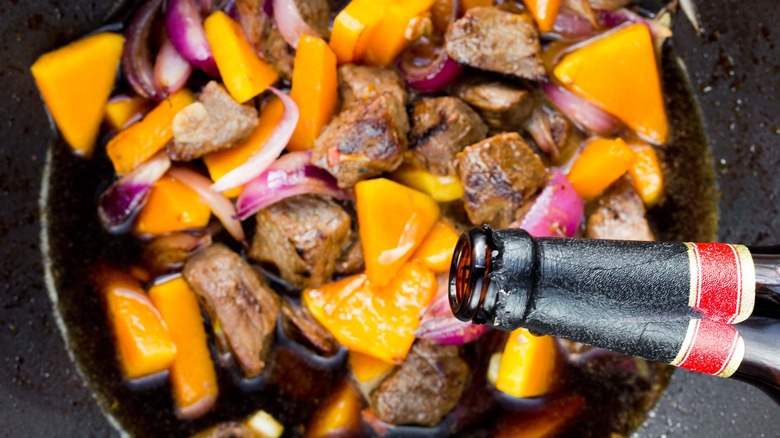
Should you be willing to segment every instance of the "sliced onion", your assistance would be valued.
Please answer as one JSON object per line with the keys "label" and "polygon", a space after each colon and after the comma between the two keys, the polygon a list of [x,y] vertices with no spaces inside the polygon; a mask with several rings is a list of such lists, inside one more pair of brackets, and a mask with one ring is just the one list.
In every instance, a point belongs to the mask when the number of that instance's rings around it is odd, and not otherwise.
{"label": "sliced onion", "polygon": [[210,188],[211,182],[209,179],[191,170],[180,167],[170,169],[168,173],[171,177],[186,185],[197,193],[209,206],[212,211],[222,223],[230,234],[239,242],[245,243],[245,237],[243,229],[240,223],[236,218],[236,211],[229,199],[219,193],[215,192]]}
{"label": "sliced onion", "polygon": [[536,199],[532,206],[516,226],[525,230],[534,237],[573,237],[578,229],[584,213],[584,203],[574,188],[562,172],[555,168],[551,180]]}
{"label": "sliced onion", "polygon": [[325,195],[340,199],[349,199],[349,194],[339,188],[335,179],[328,171],[307,163],[311,156],[307,153],[293,152],[285,155],[280,158],[269,168],[259,176],[245,185],[236,203],[239,220],[243,220],[266,207],[289,197],[305,194],[314,194]]}
{"label": "sliced onion", "polygon": [[165,94],[161,88],[157,86],[148,42],[154,20],[161,8],[163,0],[148,0],[140,6],[133,16],[125,32],[126,40],[123,51],[121,64],[123,72],[129,83],[136,93],[146,98],[158,101],[165,98]]}
{"label": "sliced onion", "polygon": [[693,0],[680,0],[680,5],[684,13],[694,28],[698,36],[702,32],[697,9],[695,4]]}
{"label": "sliced onion", "polygon": [[553,32],[559,34],[566,38],[579,39],[592,36],[597,32],[590,21],[581,15],[570,9],[566,8],[561,8],[553,25]]}
{"label": "sliced onion", "polygon": [[170,40],[166,36],[157,56],[154,68],[155,78],[155,82],[165,95],[169,95],[183,88],[190,76],[193,70],[191,65],[176,49]]}
{"label": "sliced onion", "polygon": [[533,110],[530,118],[524,124],[524,128],[532,137],[542,151],[553,159],[557,158],[559,151],[552,133],[552,129],[549,115],[542,107],[538,107]]}
{"label": "sliced onion", "polygon": [[171,166],[171,160],[163,153],[159,153],[149,160],[121,178],[101,194],[98,203],[98,217],[102,225],[107,231],[116,233],[125,231],[133,218],[145,203],[154,183],[162,177]]}
{"label": "sliced onion", "polygon": [[438,289],[437,294],[433,300],[423,312],[420,324],[415,334],[420,338],[436,342],[443,345],[462,345],[474,341],[480,337],[488,330],[488,326],[475,324],[458,320],[453,314],[449,303],[448,292],[449,278],[448,274],[438,275]]}
{"label": "sliced onion", "polygon": [[571,120],[586,130],[603,135],[607,135],[615,131],[618,126],[618,120],[608,113],[597,107],[585,99],[571,92],[555,82],[550,81],[541,84],[540,86],[543,92],[553,105],[566,115]]}
{"label": "sliced onion", "polygon": [[612,28],[617,27],[626,23],[638,23],[645,24],[654,38],[666,39],[672,37],[672,32],[669,27],[654,19],[646,18],[625,8],[616,10],[601,10],[597,11],[599,22],[604,28]]}
{"label": "sliced onion", "polygon": [[273,0],[272,5],[274,18],[281,35],[287,44],[297,49],[298,39],[305,34],[319,37],[320,35],[309,26],[302,17],[294,0]]}
{"label": "sliced onion", "polygon": [[167,32],[173,44],[182,56],[195,67],[200,69],[213,77],[220,76],[215,62],[203,27],[200,6],[195,0],[170,0],[165,19]]}
{"label": "sliced onion", "polygon": [[423,92],[435,92],[443,89],[453,82],[463,72],[463,67],[448,56],[441,46],[437,46],[425,38],[419,38],[400,56],[398,66],[406,82],[410,87]]}
{"label": "sliced onion", "polygon": [[299,111],[297,106],[291,98],[274,87],[268,89],[280,98],[284,106],[284,112],[280,121],[271,135],[261,150],[250,158],[243,164],[229,172],[215,182],[211,188],[217,192],[223,192],[245,184],[254,179],[264,171],[277,159],[288,143],[297,125],[299,117]]}

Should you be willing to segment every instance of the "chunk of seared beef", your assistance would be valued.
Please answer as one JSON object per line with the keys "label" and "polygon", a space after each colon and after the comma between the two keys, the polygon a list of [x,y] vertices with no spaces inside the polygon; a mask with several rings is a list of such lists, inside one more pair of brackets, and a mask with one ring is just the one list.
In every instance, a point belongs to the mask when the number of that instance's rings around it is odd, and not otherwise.
{"label": "chunk of seared beef", "polygon": [[463,17],[451,24],[445,36],[445,50],[453,60],[480,69],[539,81],[546,75],[540,54],[541,48],[538,31],[532,21],[527,15],[508,12],[495,7],[476,7],[468,10]]}
{"label": "chunk of seared beef", "polygon": [[405,107],[392,93],[385,92],[370,100],[343,111],[325,128],[315,142],[312,154],[313,161],[317,166],[327,169],[337,180],[340,188],[349,188],[359,181],[396,169],[401,163],[407,148],[407,134],[409,130],[409,122]]}
{"label": "chunk of seared beef", "polygon": [[[362,244],[358,230],[353,228],[350,238],[343,248],[338,260],[337,261],[334,273],[338,275],[350,275],[362,272],[365,268],[362,248]],[[353,220],[353,225],[357,222]]]}
{"label": "chunk of seared beef", "polygon": [[259,44],[256,49],[259,57],[265,61],[272,64],[279,73],[281,79],[290,80],[292,76],[292,72],[294,61],[294,49],[285,42],[273,18],[269,18],[263,30]]}
{"label": "chunk of seared beef", "polygon": [[330,332],[319,324],[310,313],[305,306],[292,302],[288,299],[282,299],[282,326],[286,334],[297,341],[309,347],[319,354],[325,356],[330,356],[336,353],[339,348],[339,344]]}
{"label": "chunk of seared beef", "polygon": [[484,77],[475,77],[457,83],[453,88],[452,93],[457,96],[476,109],[492,132],[500,132],[519,131],[533,110],[534,100],[530,92],[504,80]]}
{"label": "chunk of seared beef", "polygon": [[613,183],[595,202],[595,209],[590,215],[587,220],[585,237],[599,239],[651,241],[656,240],[646,218],[645,206],[641,198],[634,188],[628,176],[626,176]]}
{"label": "chunk of seared beef", "polygon": [[517,133],[503,133],[468,147],[458,154],[455,161],[457,173],[464,187],[464,201],[466,211],[472,223],[476,225],[487,224],[497,228],[506,228],[514,221],[523,205],[539,190],[546,184],[548,178],[545,168],[538,155],[532,151]]}
{"label": "chunk of seared beef", "polygon": [[329,24],[331,17],[329,0],[294,0],[300,14],[306,24],[323,39],[328,40],[330,36],[329,28]]}
{"label": "chunk of seared beef", "polygon": [[476,112],[458,98],[453,97],[424,98],[414,104],[409,149],[406,154],[405,161],[417,167],[422,168],[436,175],[445,176],[452,173],[451,162],[462,149],[484,139],[487,132],[487,127]]}
{"label": "chunk of seared beef", "polygon": [[183,273],[183,277],[192,289],[201,299],[212,316],[218,320],[235,356],[247,377],[254,377],[260,374],[265,366],[265,361],[273,342],[275,325],[280,309],[280,303],[278,295],[263,283],[258,274],[245,260],[222,244],[215,244],[199,252],[186,263]]}
{"label": "chunk of seared beef", "polygon": [[339,91],[342,99],[342,105],[345,110],[357,104],[372,99],[383,93],[389,93],[396,97],[402,104],[406,104],[408,100],[408,94],[403,80],[396,71],[385,68],[348,64],[338,68]]}
{"label": "chunk of seared beef", "polygon": [[343,208],[330,199],[313,195],[304,195],[286,199],[257,212],[256,231],[247,257],[266,266],[274,266],[281,278],[297,289],[319,285],[329,280],[332,276],[343,247],[348,242],[351,232],[351,217]]}
{"label": "chunk of seared beef", "polygon": [[236,102],[221,85],[212,80],[203,89],[196,102],[186,107],[176,114],[173,121],[173,142],[167,146],[166,152],[172,160],[189,161],[201,157],[211,152],[225,149],[240,143],[247,139],[258,123],[258,117],[256,109],[248,105],[242,105]]}
{"label": "chunk of seared beef", "polygon": [[148,242],[145,246],[142,255],[142,262],[153,278],[168,273],[176,271],[181,269],[194,252],[211,245],[212,241],[212,237],[208,230],[200,230],[191,232],[180,231],[157,237]]}
{"label": "chunk of seared beef", "polygon": [[409,424],[425,426],[434,426],[455,407],[465,388],[469,373],[469,368],[462,356],[461,347],[441,345],[419,339],[413,346],[404,363],[385,379],[372,394],[370,400],[372,409],[380,420],[393,424]]}

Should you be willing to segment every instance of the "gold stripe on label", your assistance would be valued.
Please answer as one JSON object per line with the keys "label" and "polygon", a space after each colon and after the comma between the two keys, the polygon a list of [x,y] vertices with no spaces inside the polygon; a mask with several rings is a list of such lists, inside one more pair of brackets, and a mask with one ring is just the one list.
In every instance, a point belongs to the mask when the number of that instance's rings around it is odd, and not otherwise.
{"label": "gold stripe on label", "polygon": [[717,376],[727,378],[733,375],[734,373],[739,367],[744,357],[745,348],[744,343],[742,337],[738,335],[736,345],[732,354],[730,357],[728,362],[722,372]]}
{"label": "gold stripe on label", "polygon": [[687,252],[689,260],[690,281],[688,306],[692,308],[696,308],[699,297],[699,274],[700,264],[697,251],[695,245],[686,242],[684,243],[687,248]]}
{"label": "gold stripe on label", "polygon": [[690,352],[693,346],[693,342],[697,335],[700,324],[700,320],[694,319],[689,321],[689,325],[683,342],[674,360],[670,364],[674,366],[677,366],[685,360]]}
{"label": "gold stripe on label", "polygon": [[741,295],[740,310],[732,322],[734,324],[741,322],[749,318],[753,311],[755,302],[755,291],[756,287],[755,270],[752,257],[748,248],[742,245],[732,245],[736,252],[741,269],[741,282],[742,286]]}

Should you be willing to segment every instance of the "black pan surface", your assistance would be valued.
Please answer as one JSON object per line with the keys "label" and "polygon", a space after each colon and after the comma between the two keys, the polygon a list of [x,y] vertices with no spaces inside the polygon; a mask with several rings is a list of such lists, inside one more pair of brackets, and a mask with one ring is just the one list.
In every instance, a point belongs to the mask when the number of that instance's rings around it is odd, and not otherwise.
{"label": "black pan surface", "polygon": [[[51,130],[28,69],[37,56],[123,15],[121,2],[73,0],[4,0],[0,5],[0,179],[0,368],[0,436],[108,436],[117,434],[102,413],[67,354],[48,293],[41,246],[41,212],[38,197],[48,152],[53,145],[55,155],[64,151]],[[778,55],[780,10],[772,0],[700,2],[705,34],[699,38],[682,18],[675,24],[674,51],[684,61],[701,108],[714,157],[717,182],[721,191],[719,240],[752,244],[777,243],[780,183],[780,146],[780,102],[780,60]],[[762,393],[741,383],[678,371],[664,396],[637,436],[777,436],[777,407]],[[74,181],[58,186],[67,191],[90,190],[83,196],[92,197],[95,189],[88,177],[78,178],[85,164],[71,158]],[[78,271],[79,253],[94,243],[87,239],[66,239],[73,253],[72,270]],[[93,215],[79,204],[61,205],[50,216]],[[78,283],[78,272],[58,272],[58,277]]]}

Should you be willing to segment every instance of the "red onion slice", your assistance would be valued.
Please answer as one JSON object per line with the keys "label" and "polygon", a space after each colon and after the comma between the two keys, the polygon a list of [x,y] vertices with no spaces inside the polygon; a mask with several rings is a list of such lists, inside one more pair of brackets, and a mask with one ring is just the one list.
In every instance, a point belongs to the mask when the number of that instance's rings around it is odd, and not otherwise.
{"label": "red onion slice", "polygon": [[216,192],[222,192],[245,184],[254,179],[269,167],[279,156],[286,146],[294,131],[299,119],[299,111],[297,106],[291,98],[274,87],[268,89],[280,98],[284,106],[284,112],[280,121],[262,149],[241,165],[226,174],[212,185],[211,189]]}
{"label": "red onion slice", "polygon": [[550,102],[570,119],[584,129],[603,135],[607,135],[615,131],[618,126],[618,122],[616,118],[579,96],[573,93],[554,82],[545,82],[540,85],[541,89]]}
{"label": "red onion slice", "polygon": [[488,326],[474,324],[458,320],[453,314],[449,303],[448,292],[448,273],[437,276],[438,288],[437,294],[421,316],[421,322],[415,334],[420,338],[436,342],[443,345],[462,345],[476,340],[487,331]]}
{"label": "red onion slice", "polygon": [[654,38],[666,39],[671,37],[672,33],[671,29],[658,21],[654,19],[647,18],[624,8],[616,10],[602,10],[596,11],[600,24],[605,28],[612,28],[617,27],[626,23],[638,23],[645,24]]}
{"label": "red onion slice", "polygon": [[236,203],[239,220],[243,220],[266,207],[289,197],[305,194],[317,194],[330,196],[339,199],[349,199],[349,194],[339,188],[335,179],[330,173],[323,169],[310,164],[310,154],[305,152],[293,152],[285,155],[280,158],[269,168],[259,176],[245,185]]}
{"label": "red onion slice", "polygon": [[319,37],[321,36],[309,26],[302,17],[294,0],[273,0],[272,5],[273,15],[278,28],[282,36],[286,43],[296,49],[301,35],[306,34]]}
{"label": "red onion slice", "polygon": [[566,38],[579,39],[592,36],[597,33],[590,21],[587,18],[568,8],[561,8],[553,25],[553,33],[558,34]]}
{"label": "red onion slice", "polygon": [[[453,82],[463,72],[463,67],[458,63],[450,58],[442,47],[432,47],[433,44],[423,37],[412,44],[399,58],[398,67],[402,74],[405,81],[411,88],[423,92],[434,92],[444,89]],[[429,60],[427,64],[422,64],[424,60]]]}
{"label": "red onion slice", "polygon": [[571,184],[562,172],[555,169],[550,181],[537,198],[532,206],[519,223],[514,225],[525,230],[534,237],[573,237],[577,231],[584,214],[584,203]]}
{"label": "red onion slice", "polygon": [[165,18],[167,33],[173,44],[181,55],[195,67],[200,69],[213,77],[218,77],[219,73],[203,27],[200,6],[193,0],[170,0]]}
{"label": "red onion slice", "polygon": [[123,72],[129,83],[136,93],[146,98],[158,101],[165,98],[165,93],[156,85],[154,71],[148,42],[154,20],[161,8],[163,0],[149,0],[141,5],[134,14],[125,32],[126,40],[123,50],[121,65]]}
{"label": "red onion slice", "polygon": [[159,153],[152,158],[118,180],[102,193],[98,202],[98,217],[101,224],[107,231],[114,233],[125,232],[134,217],[146,202],[149,194],[155,182],[161,178],[171,166],[171,160],[163,153]]}
{"label": "red onion slice", "polygon": [[540,107],[536,107],[529,118],[524,124],[524,128],[532,137],[542,151],[553,159],[557,158],[559,152],[558,147],[552,134],[552,129],[549,115],[545,110]]}
{"label": "red onion slice", "polygon": [[193,70],[191,65],[176,49],[169,39],[165,38],[156,59],[154,70],[156,85],[163,91],[165,95],[169,95],[183,88],[190,76]]}
{"label": "red onion slice", "polygon": [[245,243],[245,237],[243,229],[240,223],[236,218],[236,212],[230,200],[221,194],[210,189],[211,181],[207,178],[191,170],[180,167],[170,169],[168,173],[171,177],[186,185],[196,192],[209,206],[214,214],[222,223],[230,234],[239,242]]}

